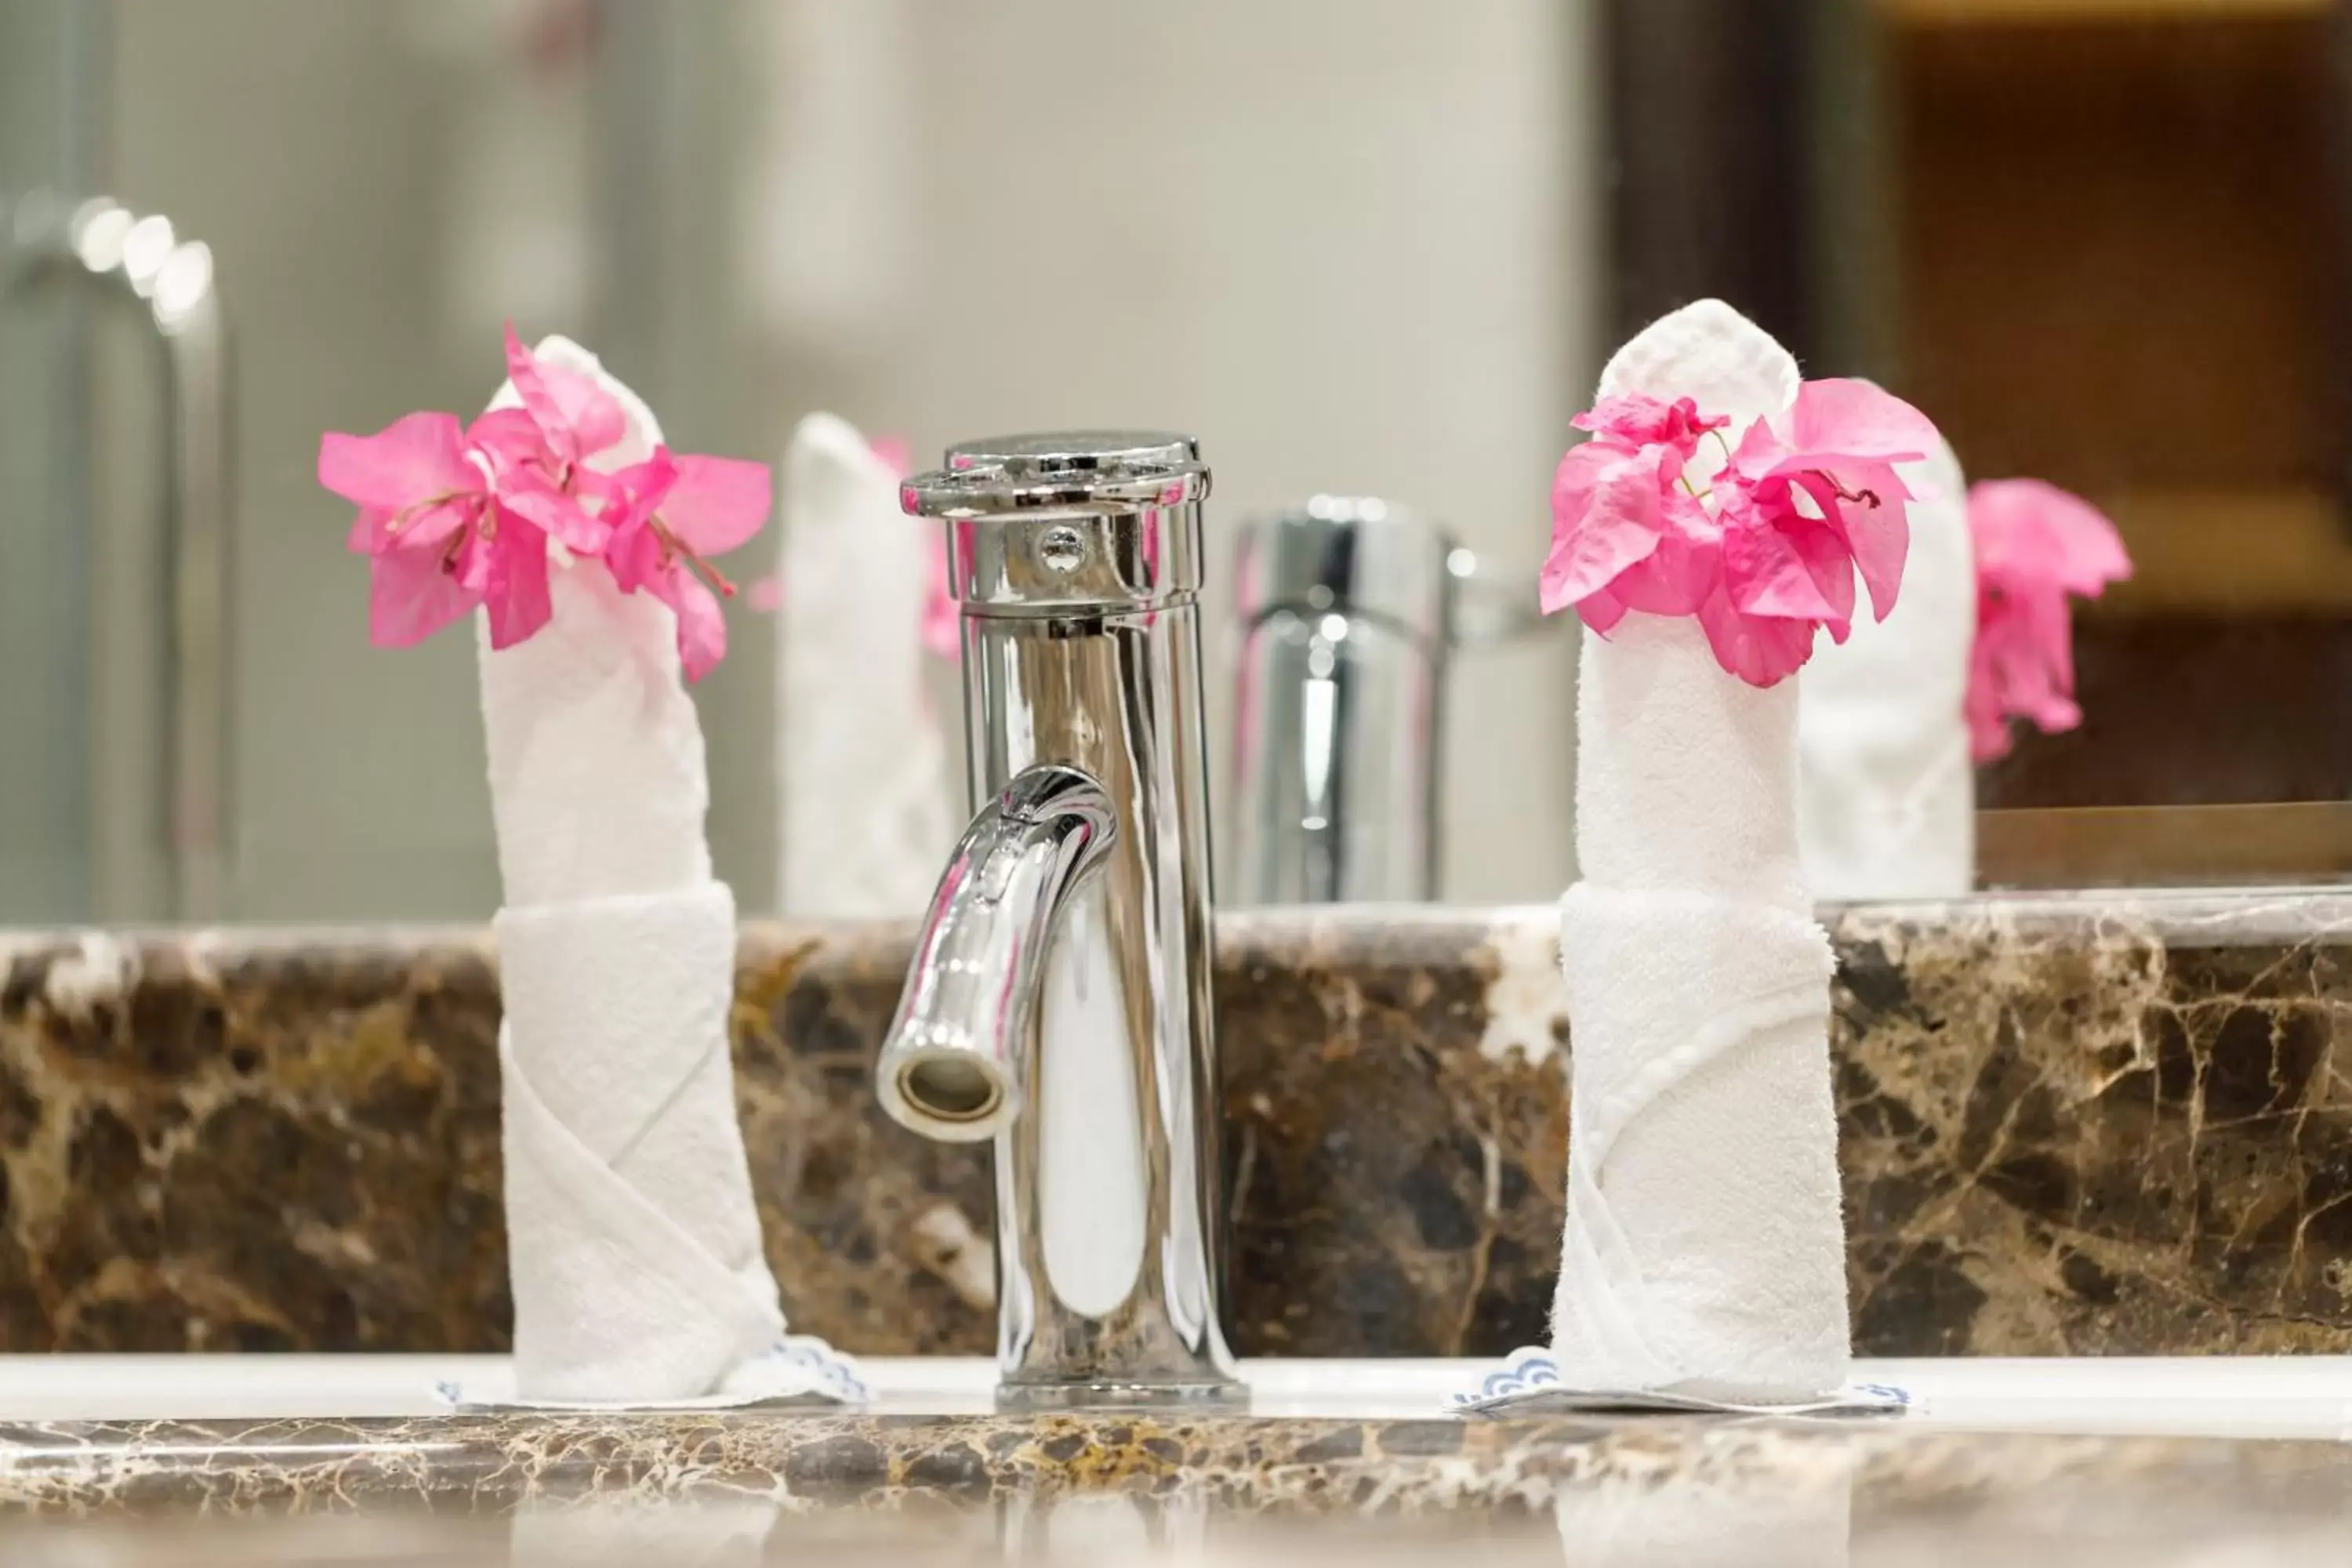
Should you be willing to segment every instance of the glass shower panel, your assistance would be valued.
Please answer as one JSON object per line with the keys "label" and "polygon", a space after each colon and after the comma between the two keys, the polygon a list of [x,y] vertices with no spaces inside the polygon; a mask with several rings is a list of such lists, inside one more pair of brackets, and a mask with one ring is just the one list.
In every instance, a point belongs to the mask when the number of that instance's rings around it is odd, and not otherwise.
{"label": "glass shower panel", "polygon": [[101,7],[69,0],[10,0],[0,7],[0,547],[9,565],[0,575],[0,921],[53,922],[94,914],[89,713],[90,460],[89,302],[39,263],[26,243],[54,227],[69,195],[93,188],[94,91]]}

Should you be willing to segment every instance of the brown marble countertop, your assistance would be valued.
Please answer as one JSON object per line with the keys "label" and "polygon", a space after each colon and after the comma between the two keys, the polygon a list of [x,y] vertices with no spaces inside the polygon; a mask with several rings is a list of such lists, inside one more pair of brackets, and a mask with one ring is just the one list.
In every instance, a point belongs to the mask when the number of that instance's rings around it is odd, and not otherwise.
{"label": "brown marble countertop", "polygon": [[[263,1525],[298,1516],[356,1516],[403,1561],[463,1561],[457,1545],[495,1541],[499,1562],[535,1542],[550,1561],[721,1561],[701,1550],[716,1536],[748,1546],[725,1561],[783,1560],[813,1544],[957,1548],[982,1561],[1025,1540],[1069,1547],[1062,1510],[1099,1546],[1107,1505],[1124,1521],[1108,1539],[1164,1547],[1229,1542],[1238,1562],[1271,1540],[1321,1546],[1378,1544],[1384,1560],[1417,1561],[1465,1549],[1543,1563],[1851,1563],[2038,1561],[2229,1563],[2352,1561],[2352,1447],[2340,1443],[1980,1433],[1916,1420],[1833,1423],[1538,1416],[1508,1419],[1203,1418],[1107,1415],[1036,1417],[876,1415],[467,1416],[403,1420],[0,1426],[0,1550],[80,1542],[79,1565],[110,1561],[95,1546],[206,1539],[163,1531],[154,1521],[247,1521],[219,1561],[280,1561]],[[367,1553],[321,1543],[371,1539],[354,1524],[351,1536],[306,1534],[307,1549],[344,1563]],[[1312,1538],[1253,1533],[1302,1517],[1323,1526]],[[495,1536],[455,1521],[501,1520]]]}
{"label": "brown marble countertop", "polygon": [[[1833,1026],[1857,1351],[1869,1355],[2192,1353],[2352,1350],[2352,894],[2279,890],[2025,897],[1825,910],[1840,963]],[[496,959],[485,931],[226,931],[0,935],[0,1350],[499,1351],[510,1320],[499,1198]],[[1219,919],[1215,972],[1226,1125],[1228,1338],[1244,1355],[1494,1355],[1543,1337],[1562,1214],[1569,1039],[1549,910],[1406,909],[1231,913]],[[903,928],[744,926],[733,1025],[739,1099],[771,1257],[795,1328],[866,1354],[982,1353],[993,1342],[991,1184],[985,1151],[923,1142],[875,1109],[868,1071],[908,956]]]}

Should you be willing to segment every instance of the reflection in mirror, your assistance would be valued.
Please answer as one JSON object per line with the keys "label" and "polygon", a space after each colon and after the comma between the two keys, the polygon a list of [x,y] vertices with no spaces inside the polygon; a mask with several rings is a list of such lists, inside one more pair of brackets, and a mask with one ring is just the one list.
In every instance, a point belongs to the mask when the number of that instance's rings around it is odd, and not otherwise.
{"label": "reflection in mirror", "polygon": [[1572,1568],[1633,1568],[1655,1563],[1714,1568],[1847,1568],[1856,1447],[1837,1435],[1822,1434],[1817,1442],[1792,1436],[1780,1448],[1783,1463],[1767,1467],[1726,1457],[1710,1465],[1700,1443],[1684,1451],[1690,1462],[1661,1476],[1607,1470],[1587,1482],[1562,1484],[1553,1505],[1565,1561]]}
{"label": "reflection in mirror", "polygon": [[[1044,0],[998,16],[905,0],[714,0],[668,6],[475,0],[13,0],[0,10],[0,478],[11,566],[0,601],[7,755],[0,763],[0,916],[16,921],[481,917],[497,899],[471,647],[453,635],[403,660],[367,648],[335,511],[307,480],[314,438],[477,395],[479,342],[505,321],[590,342],[664,412],[683,448],[777,458],[813,411],[904,436],[918,462],[974,432],[1081,422],[1195,429],[1221,458],[1202,608],[1213,804],[1227,846],[1225,900],[1548,900],[1571,879],[1576,634],[1489,637],[1494,584],[1529,584],[1544,550],[1546,489],[1608,343],[1693,298],[1726,298],[1793,349],[1809,376],[1866,376],[1925,410],[1949,437],[1962,482],[2041,480],[2111,519],[2131,573],[2075,590],[2065,639],[1989,576],[1932,584],[1923,539],[1910,593],[1979,617],[1969,656],[2011,647],[1999,745],[1952,760],[1948,661],[1932,684],[1937,752],[1823,740],[1822,839],[1847,858],[1936,817],[1944,861],[1816,873],[1840,897],[1922,896],[1967,887],[2329,879],[2352,870],[2352,730],[2335,721],[2352,665],[2352,530],[2345,514],[2346,6],[2336,0],[1499,0],[1201,4],[1183,16]],[[778,708],[822,621],[882,638],[868,700],[815,724],[961,796],[955,668],[900,622],[929,611],[926,545],[796,597],[775,570],[794,535],[789,506],[769,559],[744,572],[774,615],[730,606],[741,655],[696,693],[710,740],[712,850],[748,910],[859,908],[856,894],[786,900],[795,716]],[[1265,528],[1352,495],[1436,531],[1409,545],[1363,520],[1341,604],[1326,559],[1297,584],[1258,584]],[[1171,90],[1138,96],[1108,60],[1143,60]]]}
{"label": "reflection in mirror", "polygon": [[[2336,740],[2352,536],[2345,516],[2343,311],[2332,288],[2344,250],[2345,7],[2326,0],[1870,0],[1741,6],[1736,17],[1696,0],[1615,1],[1603,26],[1612,145],[1626,176],[1611,187],[1610,315],[1622,331],[1696,293],[1732,297],[1819,373],[1870,374],[1931,414],[1972,481],[2026,476],[2065,488],[2113,520],[2133,570],[2074,620],[2070,679],[2008,745],[1979,746],[1978,882],[1990,886],[2334,878],[2347,868],[2334,807],[2352,781]],[[1847,896],[1924,891],[1898,868],[1874,882],[1830,879]]]}

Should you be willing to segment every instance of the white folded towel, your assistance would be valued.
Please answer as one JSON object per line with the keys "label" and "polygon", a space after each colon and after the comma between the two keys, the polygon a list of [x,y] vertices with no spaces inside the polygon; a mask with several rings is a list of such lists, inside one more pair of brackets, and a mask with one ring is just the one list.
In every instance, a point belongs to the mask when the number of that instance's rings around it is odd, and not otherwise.
{"label": "white folded towel", "polygon": [[1978,613],[1976,576],[1963,472],[1949,445],[1941,442],[1927,461],[1901,465],[1903,480],[1920,497],[1909,508],[1910,546],[1899,599],[1885,621],[1857,616],[1846,645],[1822,644],[1803,673],[1799,707],[1801,775],[1799,826],[1805,872],[1818,897],[1835,900],[1952,898],[1968,893],[1974,880],[1974,777],[1964,705]]}
{"label": "white folded towel", "polygon": [[[496,920],[506,1012],[501,1045],[508,1222],[515,1312],[515,1392],[525,1401],[662,1402],[711,1396],[778,1343],[784,1323],[765,1261],[732,1089],[728,1026],[733,984],[734,907],[727,888],[712,880],[704,827],[708,786],[699,722],[682,684],[671,613],[650,595],[623,595],[594,564],[554,571],[551,623],[523,644],[493,653],[484,631],[478,665],[506,904]],[[649,410],[577,345],[551,338],[536,351],[542,359],[593,375],[623,403],[629,437],[594,461],[607,469],[643,458],[662,437]]]}
{"label": "white folded towel", "polygon": [[507,1019],[501,1035],[508,1227],[517,1309],[517,1388],[525,1398],[652,1402],[713,1392],[738,1366],[770,1351],[783,1331],[776,1289],[764,1259],[733,1096],[727,1025],[733,992],[736,910],[725,886],[709,881],[698,889],[502,910],[496,921]]}
{"label": "white folded towel", "polygon": [[1825,935],[1807,914],[1696,892],[1614,890],[1582,881],[1562,899],[1562,943],[1574,1064],[1567,1243],[1554,1321],[1555,1355],[1567,1383],[1614,1389],[1658,1389],[1737,1403],[1820,1397],[1843,1386],[1848,1352],[1837,1169],[1820,1153],[1834,1147],[1834,1116],[1823,1034],[1832,960]]}
{"label": "white folded towel", "polygon": [[898,503],[899,476],[846,421],[822,412],[806,416],[793,433],[782,466],[781,578],[784,587],[778,637],[778,769],[782,811],[780,904],[784,915],[809,918],[911,917],[927,906],[955,837],[946,744],[937,709],[927,689],[928,658],[920,636],[938,544],[937,528],[905,516]]}
{"label": "white folded towel", "polygon": [[[1721,669],[1696,621],[1633,614],[1605,638],[1585,632],[1580,670],[1576,832],[1583,880],[1562,899],[1562,949],[1572,1037],[1570,1180],[1563,1268],[1553,1314],[1553,1353],[1563,1386],[1574,1389],[1667,1392],[1756,1403],[1800,1403],[1836,1394],[1849,1360],[1843,1243],[1827,1040],[1829,950],[1812,918],[1795,840],[1797,678],[1759,690]],[[1710,300],[1669,315],[1628,342],[1604,371],[1599,394],[1694,398],[1704,415],[1731,416],[1733,432],[1790,405],[1800,379],[1785,350],[1728,307]]]}

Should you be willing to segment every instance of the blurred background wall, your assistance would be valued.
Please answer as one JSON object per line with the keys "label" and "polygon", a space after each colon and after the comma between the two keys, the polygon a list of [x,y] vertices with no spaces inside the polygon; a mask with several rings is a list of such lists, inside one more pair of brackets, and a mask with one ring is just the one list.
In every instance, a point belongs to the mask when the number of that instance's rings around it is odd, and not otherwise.
{"label": "blurred background wall", "polygon": [[[1195,433],[1213,468],[1210,667],[1230,655],[1225,523],[1319,489],[1381,493],[1446,519],[1482,556],[1530,574],[1546,540],[1548,477],[1597,362],[1598,171],[1590,7],[1491,0],[1268,6],[1234,0],[1160,8],[1034,0],[976,8],[907,0],[707,0],[665,5],[516,0],[110,0],[92,179],[211,244],[238,338],[236,770],[241,807],[235,912],[256,919],[481,916],[498,899],[469,640],[453,633],[404,654],[366,647],[363,563],[343,553],[344,510],[311,480],[318,431],[373,429],[414,407],[474,408],[498,382],[499,323],[578,335],[649,396],[679,447],[773,458],[795,419],[822,406],[930,454],[952,439],[1030,426],[1147,423]],[[1570,878],[1573,637],[1555,636],[1462,665],[1448,748],[1451,897],[1547,898]],[[772,624],[736,609],[730,662],[698,691],[713,758],[713,847],[748,910],[772,897]],[[125,429],[142,418],[139,377],[122,374],[97,399],[98,417]],[[1230,679],[1212,676],[1211,739],[1222,753]]]}
{"label": "blurred background wall", "polygon": [[[2076,489],[2116,520],[2137,571],[2076,621],[2081,727],[2030,736],[1978,776],[1979,878],[1998,887],[2352,875],[2352,511],[2347,511],[2352,4],[2340,0],[1225,0],[1160,7],[1018,0],[0,0],[0,222],[18,235],[100,193],[209,244],[235,336],[235,915],[255,919],[479,917],[498,897],[469,641],[457,633],[401,654],[365,646],[363,563],[343,552],[344,510],[311,478],[321,429],[368,431],[420,406],[472,411],[499,380],[500,325],[579,337],[650,397],[680,447],[772,459],[803,414],[830,408],[929,458],[950,440],[1056,425],[1158,424],[1198,435],[1216,474],[1207,613],[1212,750],[1229,753],[1232,528],[1242,517],[1324,490],[1376,493],[1445,521],[1490,566],[1530,581],[1548,536],[1547,482],[1607,346],[1677,303],[1717,293],[1780,335],[1811,374],[1873,375],[1934,415],[1975,479],[2029,474]],[[135,310],[24,283],[0,247],[0,920],[150,919],[173,908],[163,794],[171,649],[156,461],[168,416]],[[1456,661],[1444,758],[1446,896],[1461,900],[1548,900],[1571,877],[1573,626]],[[710,742],[713,848],[748,910],[772,904],[776,848],[773,620],[737,605],[732,658],[698,693]],[[934,709],[955,728],[954,671],[940,665]]]}

